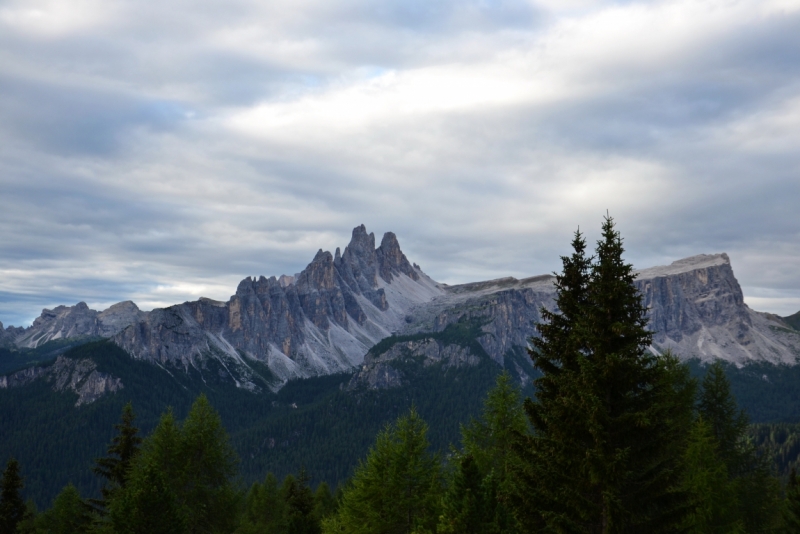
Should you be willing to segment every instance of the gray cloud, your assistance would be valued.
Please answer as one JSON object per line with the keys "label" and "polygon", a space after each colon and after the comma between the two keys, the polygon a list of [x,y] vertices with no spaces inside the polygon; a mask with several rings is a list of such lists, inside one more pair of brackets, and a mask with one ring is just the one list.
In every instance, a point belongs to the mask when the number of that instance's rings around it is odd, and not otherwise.
{"label": "gray cloud", "polygon": [[10,2],[0,9],[0,319],[5,325],[29,323],[43,308],[85,300],[96,308],[131,298],[145,309],[204,296],[226,299],[244,276],[291,274],[302,269],[318,249],[347,245],[351,228],[363,222],[380,237],[385,230],[397,233],[405,253],[437,280],[454,283],[504,276],[527,276],[556,270],[578,225],[594,240],[606,208],[618,220],[631,261],[640,268],[699,253],[727,251],[753,308],[787,314],[800,309],[800,221],[795,214],[800,191],[800,31],[800,6],[747,0],[734,4],[663,2],[582,3],[474,2],[415,2],[307,1],[287,3],[231,2],[80,2]]}

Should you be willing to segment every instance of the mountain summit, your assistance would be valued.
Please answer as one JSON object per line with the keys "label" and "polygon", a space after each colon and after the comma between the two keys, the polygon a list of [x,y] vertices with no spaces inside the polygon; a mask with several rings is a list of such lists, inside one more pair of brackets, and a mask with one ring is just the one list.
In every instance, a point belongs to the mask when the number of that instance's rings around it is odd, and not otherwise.
{"label": "mountain summit", "polygon": [[[509,355],[521,355],[540,318],[540,309],[554,307],[554,277],[547,275],[523,279],[507,278],[453,286],[435,282],[406,258],[394,233],[386,232],[376,249],[375,236],[362,225],[353,229],[351,240],[342,253],[337,247],[334,254],[320,249],[308,266],[296,276],[244,278],[226,303],[205,298],[143,313],[131,302],[122,302],[100,313],[83,304],[44,311],[30,328],[0,328],[0,342],[33,348],[48,341],[80,336],[108,337],[136,359],[203,371],[212,360],[241,387],[255,390],[264,383],[277,390],[289,379],[346,371],[362,365],[369,348],[391,336],[442,332],[459,321],[479,326],[475,338],[485,352],[500,365],[517,365]],[[722,359],[741,365],[753,361],[794,364],[800,352],[800,332],[777,316],[753,311],[746,304],[726,253],[689,257],[667,265],[637,271],[636,284],[644,299],[654,336],[652,351],[671,350],[683,358]]]}

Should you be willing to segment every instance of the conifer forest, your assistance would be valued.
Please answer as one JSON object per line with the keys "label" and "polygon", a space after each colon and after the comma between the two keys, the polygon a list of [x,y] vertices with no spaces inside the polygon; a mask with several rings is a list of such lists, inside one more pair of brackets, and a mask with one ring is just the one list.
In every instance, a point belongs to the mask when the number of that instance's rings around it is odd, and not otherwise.
{"label": "conifer forest", "polygon": [[[796,425],[771,423],[737,402],[750,399],[722,362],[705,366],[650,351],[651,336],[631,265],[625,262],[622,238],[608,216],[593,253],[579,231],[556,279],[558,311],[542,310],[543,320],[525,358],[532,378],[523,383],[517,375],[480,365],[465,371],[445,387],[431,377],[435,369],[419,373],[416,394],[377,395],[340,393],[341,376],[323,377],[300,386],[290,382],[268,408],[206,390],[153,399],[135,398],[100,414],[85,425],[103,423],[108,440],[88,467],[72,459],[89,450],[76,432],[75,451],[53,449],[42,437],[20,431],[0,437],[9,443],[29,443],[27,454],[3,458],[0,533],[60,533],[420,534],[449,533],[721,533],[800,532],[800,482],[795,470],[800,438]],[[305,443],[270,440],[288,420]],[[260,432],[248,430],[241,420],[263,416],[267,422]],[[47,475],[55,461],[71,466],[60,479]],[[109,350],[102,342],[78,350]],[[153,375],[150,386],[156,392],[159,379]]]}

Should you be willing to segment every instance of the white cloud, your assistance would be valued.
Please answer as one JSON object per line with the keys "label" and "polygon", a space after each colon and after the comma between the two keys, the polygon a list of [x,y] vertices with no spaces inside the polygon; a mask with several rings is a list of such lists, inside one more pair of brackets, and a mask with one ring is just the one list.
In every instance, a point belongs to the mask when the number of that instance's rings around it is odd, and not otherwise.
{"label": "white cloud", "polygon": [[728,251],[751,303],[783,310],[794,305],[790,292],[800,287],[797,217],[800,115],[800,43],[797,39],[798,3],[790,1],[526,2],[387,1],[377,4],[360,0],[280,2],[79,2],[10,2],[0,8],[0,269],[0,319],[5,323],[31,319],[45,303],[106,302],[132,298],[145,308],[203,296],[225,299],[243,276],[291,274],[303,268],[317,249],[346,245],[352,227],[363,222],[374,232],[396,231],[406,254],[438,279],[450,283],[508,275],[524,276],[553,271],[578,224],[593,240],[606,209],[617,219],[637,268],[695,253]]}

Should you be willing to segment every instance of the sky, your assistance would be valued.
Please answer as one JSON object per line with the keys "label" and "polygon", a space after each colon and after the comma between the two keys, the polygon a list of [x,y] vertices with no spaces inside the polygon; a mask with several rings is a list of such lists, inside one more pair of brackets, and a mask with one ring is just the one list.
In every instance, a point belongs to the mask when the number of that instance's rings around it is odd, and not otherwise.
{"label": "sky", "polygon": [[352,228],[363,223],[380,240],[385,231],[395,232],[406,256],[437,281],[453,284],[507,276],[524,277],[557,271],[576,228],[594,242],[607,211],[615,220],[627,247],[625,258],[640,269],[697,254],[727,252],[748,306],[786,316],[800,309],[800,0],[638,1],[530,0],[0,0],[0,322],[25,327],[45,308],[84,301],[98,311],[120,300],[134,300],[144,311],[205,296],[226,301],[244,276],[292,274],[304,269],[317,251],[347,246]]}

